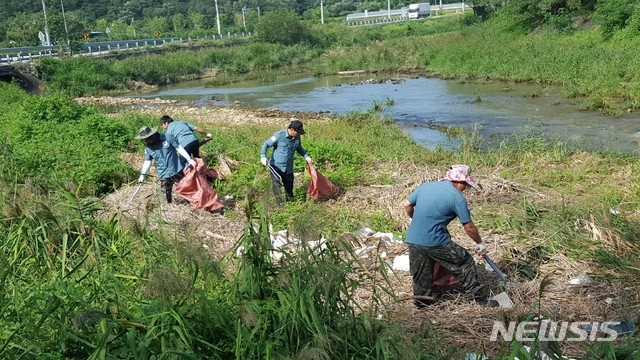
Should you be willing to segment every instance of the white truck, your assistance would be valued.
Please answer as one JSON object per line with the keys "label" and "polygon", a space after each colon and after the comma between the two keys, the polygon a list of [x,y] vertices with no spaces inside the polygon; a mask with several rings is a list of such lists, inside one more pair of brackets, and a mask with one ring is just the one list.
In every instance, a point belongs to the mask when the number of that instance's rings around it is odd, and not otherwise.
{"label": "white truck", "polygon": [[425,18],[429,16],[430,14],[430,4],[428,3],[412,3],[414,4],[409,4],[408,11],[408,18],[411,19],[416,19]]}

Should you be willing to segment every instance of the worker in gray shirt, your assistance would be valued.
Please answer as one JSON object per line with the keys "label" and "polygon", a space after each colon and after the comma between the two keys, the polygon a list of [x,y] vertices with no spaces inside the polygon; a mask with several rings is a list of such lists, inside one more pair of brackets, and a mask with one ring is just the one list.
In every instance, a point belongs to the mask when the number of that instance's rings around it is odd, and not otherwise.
{"label": "worker in gray shirt", "polygon": [[[294,176],[293,171],[294,153],[297,152],[304,157],[308,163],[312,163],[312,160],[302,146],[300,136],[305,133],[301,120],[293,119],[287,129],[281,130],[277,132],[263,143],[260,154],[262,165],[269,167],[272,181],[272,188],[278,204],[282,205],[281,191],[279,187],[284,186],[287,201],[293,198],[293,192]],[[267,158],[267,152],[270,147],[273,147],[273,151],[269,160]]]}

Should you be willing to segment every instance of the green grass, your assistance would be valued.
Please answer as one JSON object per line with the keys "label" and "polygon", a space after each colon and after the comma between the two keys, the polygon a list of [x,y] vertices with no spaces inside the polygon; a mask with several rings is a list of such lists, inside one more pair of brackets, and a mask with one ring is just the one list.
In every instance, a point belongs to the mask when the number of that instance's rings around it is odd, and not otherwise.
{"label": "green grass", "polygon": [[[191,234],[180,240],[162,230],[151,231],[140,224],[124,226],[118,216],[102,221],[93,216],[100,203],[96,198],[83,196],[82,187],[72,191],[72,177],[64,183],[34,183],[28,176],[8,171],[21,160],[12,152],[5,153],[0,229],[6,236],[0,247],[0,280],[4,290],[0,296],[0,357],[55,358],[122,358],[149,359],[153,357],[212,358],[295,358],[300,357],[373,359],[386,358],[446,358],[461,351],[441,344],[436,349],[427,345],[447,341],[437,338],[437,328],[423,339],[409,339],[395,325],[372,319],[388,285],[356,271],[352,247],[340,240],[344,234],[365,226],[398,234],[398,225],[382,212],[305,201],[303,189],[296,189],[296,201],[275,209],[269,202],[270,183],[256,157],[261,143],[279,128],[267,126],[219,129],[207,154],[214,166],[218,154],[229,154],[241,164],[228,180],[217,185],[216,191],[243,199],[248,223],[241,241],[247,255],[232,262],[215,262],[201,251]],[[507,139],[501,146],[486,149],[475,133],[458,133],[463,144],[460,152],[419,147],[384,117],[384,108],[324,122],[308,122],[303,143],[320,169],[347,190],[357,185],[376,183],[396,184],[406,179],[379,175],[380,167],[400,160],[424,167],[442,168],[453,163],[468,163],[480,177],[492,172],[504,179],[538,191],[505,201],[491,194],[474,209],[474,219],[483,232],[490,230],[517,239],[514,256],[504,258],[509,272],[523,279],[544,276],[539,267],[546,257],[558,253],[596,265],[594,277],[622,283],[629,288],[638,287],[639,199],[636,159],[625,155],[588,153],[558,142],[529,137]],[[54,127],[57,119],[67,126],[71,118],[90,119],[71,123],[84,129],[84,136],[97,140],[101,134],[109,134],[114,151],[141,151],[141,144],[129,141],[138,125],[156,123],[155,117],[121,115],[104,118],[90,108],[70,104],[64,96],[29,98],[10,87],[5,98],[29,104],[8,117],[17,124],[38,121]],[[320,254],[306,252],[285,254],[283,264],[269,260],[268,224],[292,230],[304,240],[333,239],[328,250]],[[354,287],[364,283],[375,284],[373,300],[358,307],[352,300]],[[73,170],[81,173],[113,155],[102,151],[90,163],[76,162]],[[39,147],[47,154],[53,145],[27,141],[23,145],[28,153]],[[92,119],[100,119],[124,133],[104,129]],[[612,349],[593,347],[586,350],[604,354]],[[595,240],[590,229],[597,228],[604,237]],[[295,170],[302,171],[304,160],[296,158]],[[53,171],[51,166],[42,166],[42,177]],[[622,211],[619,216],[609,213],[614,206]],[[70,161],[61,154],[56,161]]]}

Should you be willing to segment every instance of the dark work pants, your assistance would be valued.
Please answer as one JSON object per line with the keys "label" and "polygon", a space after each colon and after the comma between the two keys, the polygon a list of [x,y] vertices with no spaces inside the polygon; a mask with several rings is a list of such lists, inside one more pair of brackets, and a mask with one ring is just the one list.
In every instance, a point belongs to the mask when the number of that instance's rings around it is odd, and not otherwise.
{"label": "dark work pants", "polygon": [[409,252],[410,270],[413,280],[413,289],[414,295],[430,296],[433,285],[433,268],[436,261],[442,266],[451,272],[457,278],[465,293],[464,297],[470,300],[476,298],[483,297],[484,286],[478,281],[476,265],[470,253],[465,249],[453,242],[437,247],[428,247],[408,244]]}
{"label": "dark work pants", "polygon": [[180,172],[176,174],[171,177],[163,179],[160,179],[160,185],[161,189],[165,196],[167,203],[172,203],[172,191],[173,185],[178,183],[184,176],[184,174],[181,169],[181,171]]}
{"label": "dark work pants", "polygon": [[287,202],[293,198],[293,191],[294,177],[293,173],[287,174],[282,171],[278,168],[274,166],[271,166],[274,171],[280,176],[280,179],[274,174],[270,172],[272,183],[272,189],[276,199],[277,204],[282,206],[283,200],[282,202],[281,188],[283,185],[285,192]]}
{"label": "dark work pants", "polygon": [[[184,146],[185,151],[193,158],[200,158],[199,151],[199,142],[200,141],[196,140]],[[186,164],[186,159],[185,159],[181,156],[180,155],[180,159],[184,166],[185,162]]]}

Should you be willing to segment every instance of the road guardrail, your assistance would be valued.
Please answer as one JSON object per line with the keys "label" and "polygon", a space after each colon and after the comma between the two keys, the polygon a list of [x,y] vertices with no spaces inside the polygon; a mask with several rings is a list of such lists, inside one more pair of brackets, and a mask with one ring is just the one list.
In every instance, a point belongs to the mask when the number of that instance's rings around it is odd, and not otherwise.
{"label": "road guardrail", "polygon": [[232,37],[249,37],[252,33],[229,33],[226,35],[218,35],[206,36],[203,38],[185,38],[175,37],[167,38],[145,39],[113,41],[86,43],[81,44],[79,50],[72,52],[70,46],[66,45],[39,46],[33,47],[0,48],[0,65],[18,62],[27,62],[35,60],[42,57],[57,57],[70,54],[81,56],[92,56],[99,55],[115,51],[120,51],[136,49],[143,49],[147,47],[161,47],[172,42],[182,43],[200,39],[209,40],[215,40]]}

